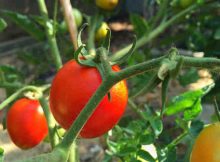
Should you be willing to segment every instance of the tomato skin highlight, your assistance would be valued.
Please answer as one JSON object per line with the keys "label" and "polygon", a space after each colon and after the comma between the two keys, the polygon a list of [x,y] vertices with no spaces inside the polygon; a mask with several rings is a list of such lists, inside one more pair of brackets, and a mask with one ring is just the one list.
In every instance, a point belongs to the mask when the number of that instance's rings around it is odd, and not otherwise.
{"label": "tomato skin highlight", "polygon": [[[54,116],[56,120],[63,128],[68,129],[84,107],[101,83],[102,81],[99,71],[95,68],[81,66],[77,64],[73,59],[64,65],[58,72],[55,77],[52,83],[50,95],[50,105],[51,111]],[[121,81],[112,87],[110,91],[111,97],[110,102],[107,95],[103,98],[92,115],[90,117],[84,126],[79,135],[83,138],[92,138],[97,137],[102,135],[114,127],[117,123],[123,114],[127,105],[128,93],[127,87],[125,81]],[[118,71],[119,67],[113,65],[113,71]]]}
{"label": "tomato skin highlight", "polygon": [[203,129],[197,138],[195,142],[191,153],[190,162],[220,162],[220,123],[216,123],[208,126]]}
{"label": "tomato skin highlight", "polygon": [[47,122],[43,112],[42,108],[41,108],[38,100],[33,100],[25,98],[23,98],[16,101],[9,110],[7,114],[6,125],[7,123],[7,128],[9,135],[11,139],[15,145],[22,149],[28,149],[33,147],[37,145],[45,138],[48,133],[48,131]]}

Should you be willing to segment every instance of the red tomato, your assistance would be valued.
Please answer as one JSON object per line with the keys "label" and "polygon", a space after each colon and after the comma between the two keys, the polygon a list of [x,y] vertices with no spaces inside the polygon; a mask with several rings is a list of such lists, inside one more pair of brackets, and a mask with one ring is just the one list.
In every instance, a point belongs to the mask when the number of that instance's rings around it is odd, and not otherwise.
{"label": "red tomato", "polygon": [[31,100],[26,98],[22,98],[22,99],[17,100],[9,110],[7,114],[7,129],[12,141],[19,147],[22,149],[26,149],[31,148],[35,146],[41,142],[46,136],[48,132],[47,122],[42,109],[39,104],[38,100]]}
{"label": "red tomato", "polygon": [[[54,116],[57,121],[63,128],[68,129],[84,107],[101,83],[102,81],[99,71],[95,68],[79,66],[75,61],[71,60],[64,65],[59,71],[56,75],[52,83],[50,95],[50,107],[52,112]],[[110,102],[107,95],[106,95],[96,109],[85,125],[79,135],[84,138],[92,138],[97,137],[102,135],[115,126],[123,114],[127,103],[128,97],[128,92],[127,87],[125,81],[121,81],[112,87],[110,91],[111,97]],[[119,70],[119,66],[114,66],[113,68],[114,72]]]}

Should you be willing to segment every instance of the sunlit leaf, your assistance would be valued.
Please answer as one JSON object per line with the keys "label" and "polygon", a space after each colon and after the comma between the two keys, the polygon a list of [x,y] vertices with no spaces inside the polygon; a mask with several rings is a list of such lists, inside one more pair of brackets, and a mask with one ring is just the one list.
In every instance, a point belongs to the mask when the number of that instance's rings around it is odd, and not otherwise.
{"label": "sunlit leaf", "polygon": [[201,98],[199,98],[195,103],[194,105],[184,111],[184,119],[187,120],[191,120],[198,116],[201,112],[202,111]]}
{"label": "sunlit leaf", "polygon": [[201,98],[211,90],[214,86],[214,83],[203,88],[198,90],[192,91],[187,92],[173,98],[168,106],[166,107],[165,112],[166,115],[172,115],[183,111],[187,109],[192,107],[197,101],[197,100]]}

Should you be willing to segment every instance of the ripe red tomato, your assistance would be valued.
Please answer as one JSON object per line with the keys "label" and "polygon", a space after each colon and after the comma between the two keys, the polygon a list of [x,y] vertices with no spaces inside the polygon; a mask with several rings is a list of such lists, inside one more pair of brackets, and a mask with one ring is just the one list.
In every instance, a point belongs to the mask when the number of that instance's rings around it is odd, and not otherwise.
{"label": "ripe red tomato", "polygon": [[[79,66],[73,59],[64,65],[59,71],[56,75],[52,83],[50,95],[50,107],[52,112],[54,116],[57,121],[63,128],[68,129],[79,114],[90,98],[94,93],[101,83],[102,80],[99,71],[95,68]],[[85,125],[79,135],[84,138],[92,138],[97,137],[102,135],[115,126],[123,114],[126,106],[128,97],[128,92],[127,87],[125,81],[121,81],[112,87],[110,91],[111,97],[110,102],[107,95],[106,95],[96,109]],[[116,66],[112,66],[114,71],[118,71],[120,67]]]}
{"label": "ripe red tomato", "polygon": [[26,98],[22,98],[22,99],[17,100],[9,110],[7,114],[7,122],[6,120],[7,128],[8,132],[11,139],[15,144],[16,145],[22,149],[26,149],[31,148],[35,146],[41,142],[46,136],[48,133],[48,129],[46,119],[44,115],[43,111],[39,104],[38,100],[31,100]]}

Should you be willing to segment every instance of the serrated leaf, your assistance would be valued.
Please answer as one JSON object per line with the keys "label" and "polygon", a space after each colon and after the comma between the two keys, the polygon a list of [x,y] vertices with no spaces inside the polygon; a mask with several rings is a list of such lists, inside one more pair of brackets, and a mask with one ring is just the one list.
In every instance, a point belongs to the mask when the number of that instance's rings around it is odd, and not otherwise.
{"label": "serrated leaf", "polygon": [[166,107],[165,112],[166,115],[172,115],[178,113],[187,109],[188,108],[192,107],[196,102],[199,98],[201,98],[211,90],[214,86],[214,84],[211,84],[201,89],[193,91],[189,91],[173,98],[168,106]]}
{"label": "serrated leaf", "polygon": [[144,34],[145,33],[146,33],[149,28],[149,26],[146,20],[139,15],[135,14],[131,14],[130,17],[130,19],[134,27],[134,30],[137,36],[137,38],[139,38],[143,36]]}
{"label": "serrated leaf", "polygon": [[199,98],[192,107],[189,108],[184,111],[184,119],[187,121],[191,120],[198,116],[201,112],[202,111],[201,98]]}
{"label": "serrated leaf", "polygon": [[4,19],[0,18],[0,32],[4,30],[7,26],[7,24]]}
{"label": "serrated leaf", "polygon": [[31,20],[28,16],[15,12],[4,10],[2,11],[3,15],[7,16],[9,19],[15,23],[20,27],[27,32],[36,39],[39,40],[43,40],[43,39],[45,36],[44,32],[36,25],[34,21]]}

